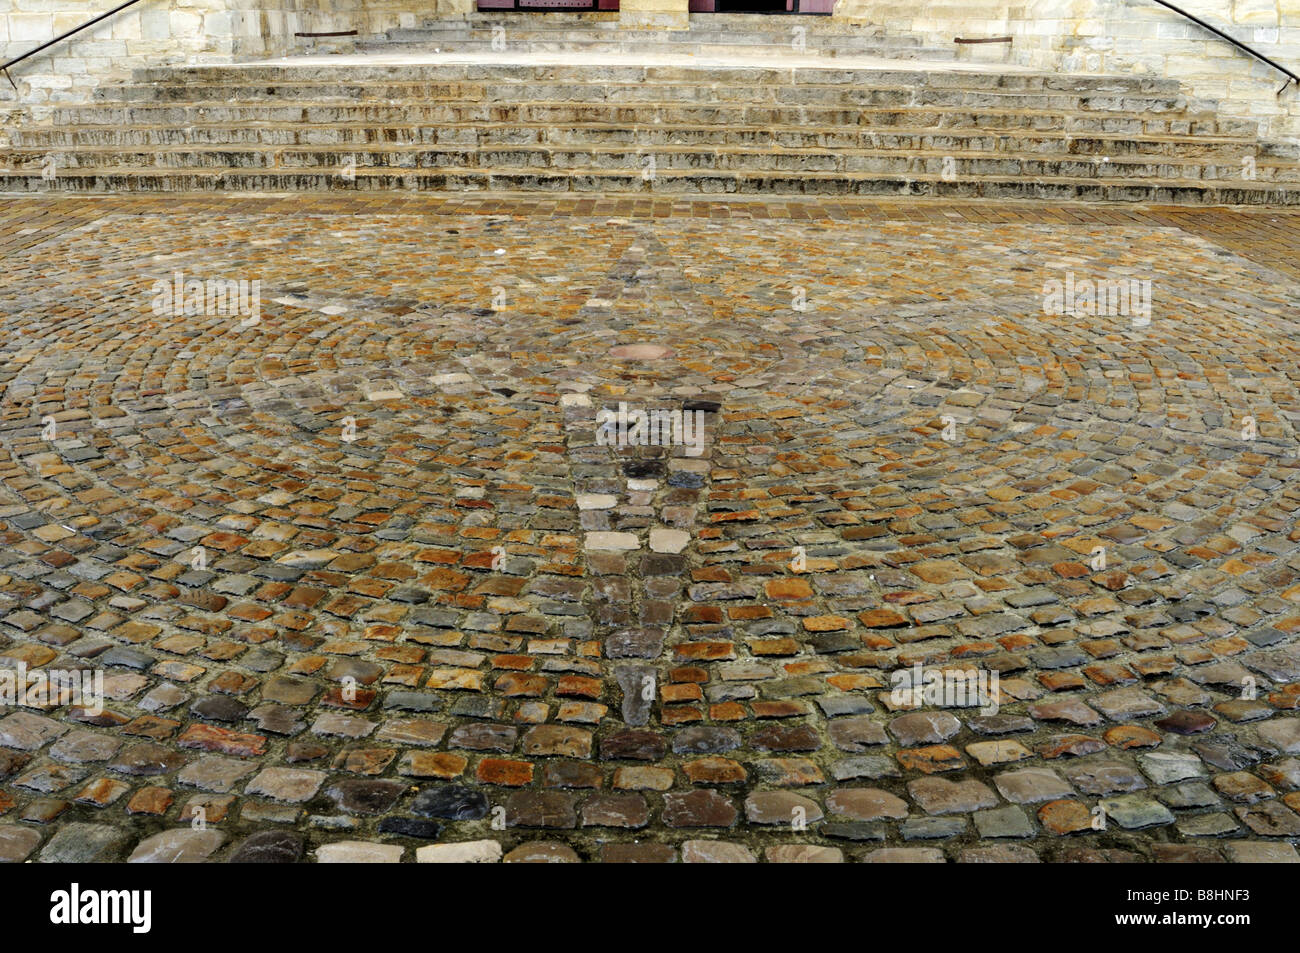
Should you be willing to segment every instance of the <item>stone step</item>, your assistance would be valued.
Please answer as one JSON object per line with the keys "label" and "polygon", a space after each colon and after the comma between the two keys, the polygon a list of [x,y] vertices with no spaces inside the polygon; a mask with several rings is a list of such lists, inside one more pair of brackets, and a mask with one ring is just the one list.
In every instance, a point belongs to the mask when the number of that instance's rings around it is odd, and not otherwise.
{"label": "stone step", "polygon": [[[491,24],[459,25],[455,24],[393,29],[385,33],[383,42],[416,42],[469,40],[506,42],[506,49],[524,47],[532,41],[585,43],[596,42],[613,42],[636,45],[640,49],[655,47],[675,48],[682,45],[778,46],[789,51],[796,46],[796,37],[800,38],[800,47],[826,43],[848,46],[858,44],[906,47],[921,46],[920,38],[909,35],[888,34],[869,28],[854,32],[829,32],[807,29],[806,24],[787,21],[788,27],[783,30],[700,28],[687,31],[634,29],[544,29],[531,24],[520,25],[507,18]],[[796,33],[794,27],[803,27],[802,32]]]}
{"label": "stone step", "polygon": [[577,95],[599,101],[634,95],[644,99],[650,90],[666,90],[664,98],[687,96],[725,100],[768,101],[792,97],[844,98],[879,93],[913,97],[921,101],[942,101],[942,97],[981,97],[980,101],[1039,100],[1054,106],[1072,102],[1097,102],[1109,109],[1150,108],[1149,104],[1176,104],[1188,102],[1176,89],[1127,87],[1081,82],[1070,86],[1029,83],[990,83],[975,76],[897,72],[807,71],[764,82],[750,76],[678,77],[644,80],[628,73],[604,78],[534,77],[522,81],[515,77],[449,75],[445,77],[360,80],[345,74],[333,80],[254,81],[244,76],[217,80],[184,78],[153,82],[133,82],[98,89],[96,102],[192,102],[258,99],[412,99],[460,97],[514,101],[525,91],[533,98],[546,98],[547,91],[564,90],[564,100]]}
{"label": "stone step", "polygon": [[[984,175],[947,180],[936,174],[881,175],[876,173],[756,172],[662,170],[651,180],[629,170],[527,169],[401,170],[358,168],[345,187],[362,191],[463,191],[707,195],[711,194],[909,196],[1022,200],[1142,202],[1166,205],[1300,205],[1300,187],[1226,180],[1148,182],[1065,177],[1030,179],[1016,176]],[[284,193],[340,190],[340,175],[321,171],[227,170],[207,172],[140,168],[105,170],[68,170],[47,181],[37,174],[0,174],[0,192],[97,191],[244,191]]]}
{"label": "stone step", "polygon": [[404,124],[529,123],[558,125],[596,123],[638,126],[673,125],[765,126],[786,128],[802,126],[877,129],[896,127],[944,129],[951,128],[1059,130],[1074,133],[1094,133],[1211,136],[1255,136],[1254,122],[1199,116],[1146,117],[1123,114],[1070,112],[1062,110],[972,109],[961,107],[866,107],[850,108],[730,104],[700,105],[678,103],[598,104],[538,101],[494,104],[418,104],[390,103],[300,104],[256,103],[207,106],[150,104],[131,106],[64,107],[54,111],[54,125],[117,127],[170,125],[183,128],[213,123]]}
{"label": "stone step", "polygon": [[[870,57],[882,59],[941,61],[956,59],[956,51],[941,48],[906,45],[872,44],[849,46],[822,46],[801,51],[801,55],[832,60],[854,57]],[[491,40],[457,40],[369,42],[358,44],[358,51],[378,54],[472,52],[493,50]],[[635,44],[593,41],[586,43],[537,41],[516,44],[530,53],[563,53],[579,55],[590,53],[613,54],[647,52]],[[736,51],[736,45],[719,41],[707,44],[699,43],[674,47],[672,51],[691,56],[710,57]],[[753,55],[790,54],[791,48],[776,44],[754,45],[743,48]]]}
{"label": "stone step", "polygon": [[595,107],[628,105],[647,109],[687,105],[711,107],[744,106],[787,108],[815,107],[888,108],[929,107],[1024,111],[1028,110],[1099,116],[1107,114],[1129,115],[1134,113],[1184,116],[1186,104],[1174,99],[1137,99],[1082,96],[877,88],[807,87],[778,88],[722,87],[708,89],[685,85],[653,86],[612,86],[597,90],[577,90],[560,86],[536,86],[525,99],[517,88],[485,86],[480,93],[456,85],[430,89],[426,95],[403,97],[369,97],[361,86],[354,95],[316,95],[297,98],[269,95],[263,99],[232,96],[200,100],[121,102],[106,100],[86,106],[61,107],[54,112],[58,121],[79,121],[72,117],[91,113],[144,115],[150,108],[195,111],[242,108],[427,108],[433,105],[491,107],[543,102]]}
{"label": "stone step", "polygon": [[1017,129],[1005,133],[978,129],[891,128],[885,131],[830,126],[783,128],[764,126],[654,125],[646,127],[590,123],[559,126],[548,124],[441,124],[434,126],[304,123],[275,125],[205,124],[181,130],[171,125],[134,127],[82,126],[14,131],[13,147],[19,149],[186,146],[335,146],[384,148],[411,145],[467,145],[532,144],[556,146],[741,146],[749,148],[811,148],[973,151],[1035,154],[1116,156],[1125,155],[1194,157],[1237,162],[1246,154],[1262,158],[1297,158],[1279,148],[1272,152],[1256,149],[1257,143],[1249,137],[1103,135]]}
{"label": "stone step", "polygon": [[665,41],[654,34],[569,36],[557,34],[508,32],[497,37],[485,30],[468,34],[411,30],[391,31],[383,40],[364,41],[356,45],[358,52],[379,53],[491,51],[502,53],[669,53],[702,56],[745,54],[805,55],[838,58],[861,56],[949,61],[957,59],[957,46],[925,46],[917,38],[870,36],[833,38],[792,35],[700,33],[675,41]]}
{"label": "stone step", "polygon": [[[831,86],[809,85],[783,87],[677,84],[612,84],[596,87],[537,84],[528,89],[527,101],[576,102],[587,104],[675,104],[884,107],[935,106],[1097,113],[1183,114],[1188,111],[1187,101],[1177,97],[1142,97],[1101,94],[937,89],[877,86]],[[180,90],[131,86],[104,96],[89,106],[60,108],[56,114],[63,118],[75,109],[130,109],[155,105],[200,108],[247,106],[259,103],[320,106],[327,105],[408,103],[413,106],[437,103],[512,104],[521,101],[523,90],[516,84],[449,83],[375,86],[238,86]]]}
{"label": "stone step", "polygon": [[[1174,80],[1135,76],[1074,76],[1015,68],[973,68],[924,62],[867,66],[867,60],[831,64],[785,54],[768,62],[753,52],[776,32],[736,30],[753,41],[744,59],[697,62],[679,54],[651,60],[597,55],[491,57],[479,52],[383,61],[310,57],[283,62],[141,70],[130,83],[101,89],[94,103],[54,108],[50,121],[14,126],[0,155],[5,189],[262,191],[424,189],[695,194],[721,193],[859,195],[908,194],[1220,204],[1296,204],[1300,188],[1300,148],[1259,142],[1255,122],[1220,118],[1213,103],[1188,98]],[[601,27],[587,32],[556,30],[559,41],[629,35]],[[476,21],[458,34],[476,43],[492,32]],[[49,183],[42,176],[52,160],[57,173]],[[705,34],[695,24],[681,39]]]}
{"label": "stone step", "polygon": [[[953,155],[934,150],[907,151],[860,149],[791,149],[760,151],[738,147],[701,149],[675,146],[646,147],[638,149],[504,145],[479,147],[449,146],[392,146],[381,149],[306,147],[275,149],[234,149],[227,147],[172,147],[149,151],[90,149],[62,152],[57,166],[61,169],[113,170],[117,168],[331,170],[348,167],[426,169],[520,168],[554,170],[691,170],[800,173],[944,174],[944,163],[950,161],[954,176],[1013,175],[1040,178],[1089,178],[1103,180],[1218,180],[1241,177],[1241,163],[1133,155],[1113,157],[1036,155],[975,151]],[[1255,172],[1257,182],[1300,183],[1300,163],[1259,160]],[[39,172],[49,154],[39,150],[11,150],[5,157],[6,166],[16,172]]]}
{"label": "stone step", "polygon": [[563,63],[532,61],[491,62],[487,60],[443,58],[433,62],[374,63],[358,62],[339,65],[275,65],[253,64],[140,69],[133,73],[139,83],[150,85],[200,86],[204,84],[320,84],[323,74],[341,83],[409,83],[446,81],[563,82],[587,86],[614,83],[728,83],[762,85],[872,85],[918,87],[1114,93],[1178,96],[1181,88],[1176,81],[1163,78],[1122,75],[1083,75],[1035,72],[1026,70],[982,70],[943,65],[888,68],[812,62],[780,67],[759,67],[747,62],[700,64],[679,62],[641,64],[625,62]]}

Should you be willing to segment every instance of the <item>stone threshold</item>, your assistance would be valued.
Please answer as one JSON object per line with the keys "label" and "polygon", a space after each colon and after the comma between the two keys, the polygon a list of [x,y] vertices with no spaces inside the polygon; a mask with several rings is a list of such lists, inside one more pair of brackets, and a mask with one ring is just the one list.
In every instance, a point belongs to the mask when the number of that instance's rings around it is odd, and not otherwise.
{"label": "stone threshold", "polygon": [[[1042,69],[1008,64],[991,64],[934,59],[899,59],[875,56],[821,56],[813,54],[747,54],[742,52],[723,54],[692,55],[687,53],[550,51],[549,52],[507,51],[422,52],[346,54],[318,54],[245,61],[219,65],[223,69],[290,67],[365,68],[377,66],[417,66],[461,64],[486,65],[585,66],[653,66],[723,68],[852,70],[929,72],[938,71],[983,74],[989,73],[1030,75],[1044,73]],[[1133,80],[1123,75],[1079,74],[1092,80],[1109,78]]]}

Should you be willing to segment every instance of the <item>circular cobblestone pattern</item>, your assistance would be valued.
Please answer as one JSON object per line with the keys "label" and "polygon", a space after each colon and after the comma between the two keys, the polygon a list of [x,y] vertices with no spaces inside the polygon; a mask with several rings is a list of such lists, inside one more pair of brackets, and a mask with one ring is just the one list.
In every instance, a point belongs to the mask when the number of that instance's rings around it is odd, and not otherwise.
{"label": "circular cobblestone pattern", "polygon": [[[1300,831],[1300,529],[1296,529],[1300,283],[1175,227],[1157,225],[932,224],[395,214],[181,212],[170,217],[111,214],[8,253],[0,299],[0,655],[8,670],[0,729],[0,860],[840,861],[1293,860]],[[1045,283],[1150,278],[1150,312],[1050,314]],[[672,445],[620,445],[618,420],[660,410]],[[165,299],[188,280],[237,283],[190,315]]]}

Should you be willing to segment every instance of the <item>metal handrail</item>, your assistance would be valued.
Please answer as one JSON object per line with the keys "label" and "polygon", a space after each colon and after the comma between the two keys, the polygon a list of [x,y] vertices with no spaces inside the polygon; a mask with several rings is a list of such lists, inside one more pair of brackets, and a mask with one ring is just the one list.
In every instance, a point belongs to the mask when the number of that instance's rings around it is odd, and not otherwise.
{"label": "metal handrail", "polygon": [[115,8],[65,33],[18,57],[0,65],[0,71],[10,82],[16,91],[16,84],[8,72],[11,67],[80,32],[114,15],[124,9],[135,4],[141,0],[127,0]]}
{"label": "metal handrail", "polygon": [[1277,97],[1293,82],[1300,86],[1300,76],[1270,58],[1231,36],[1227,33],[1165,0],[1153,0],[1159,4],[1194,22],[1247,53],[1264,62],[1275,69],[1286,75],[1288,79],[1278,91]]}

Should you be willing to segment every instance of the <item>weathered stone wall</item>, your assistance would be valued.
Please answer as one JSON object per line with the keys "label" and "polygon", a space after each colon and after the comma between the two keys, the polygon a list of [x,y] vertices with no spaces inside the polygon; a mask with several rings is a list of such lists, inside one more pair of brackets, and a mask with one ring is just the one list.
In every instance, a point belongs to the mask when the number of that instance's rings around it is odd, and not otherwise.
{"label": "weathered stone wall", "polygon": [[[20,88],[17,100],[29,107],[84,100],[92,89],[108,78],[124,77],[135,66],[229,61],[239,41],[258,41],[262,26],[246,0],[146,0],[13,69],[13,76]],[[4,61],[21,54],[117,5],[115,0],[0,0],[0,56]],[[0,80],[5,89],[0,95],[13,102],[15,95],[8,83]]]}
{"label": "weathered stone wall", "polygon": [[[251,0],[260,8],[263,24],[262,40],[264,50],[277,53],[350,48],[353,41],[349,39],[313,38],[295,38],[294,34],[300,32],[322,33],[356,30],[359,39],[379,37],[390,29],[416,26],[419,21],[434,17],[448,19],[467,16],[475,10],[474,0]],[[241,44],[235,49],[238,55],[259,53],[251,45],[246,48]]]}
{"label": "weathered stone wall", "polygon": [[[206,64],[289,53],[349,48],[352,41],[296,38],[295,33],[357,29],[362,34],[376,35],[399,25],[414,25],[418,9],[422,16],[450,16],[469,12],[473,0],[145,0],[14,68],[12,75],[19,89],[0,78],[0,126],[40,116],[59,104],[87,101],[98,86],[128,78],[134,69],[150,66]],[[18,56],[118,5],[122,0],[0,0],[0,62]]]}
{"label": "weathered stone wall", "polygon": [[[954,37],[975,38],[1012,35],[1013,43],[963,47],[963,57],[997,59],[1046,68],[1089,73],[1135,73],[1177,78],[1197,97],[1221,102],[1227,115],[1258,119],[1269,136],[1300,139],[1300,90],[1293,87],[1279,98],[1276,93],[1286,77],[1189,21],[1149,0],[967,0],[958,3],[897,0],[837,0],[835,17],[886,27],[891,32],[915,34],[934,44],[952,44]],[[1300,0],[1175,0],[1178,5],[1300,74]]]}

